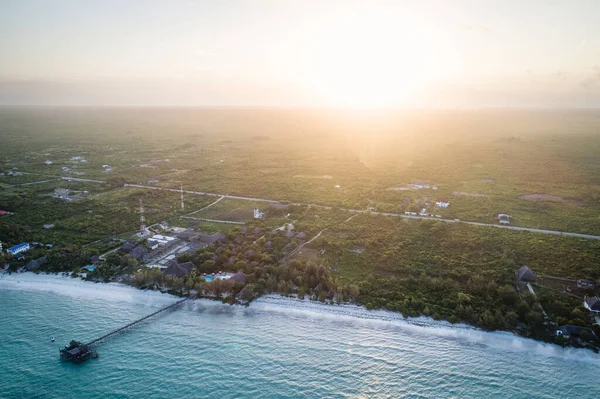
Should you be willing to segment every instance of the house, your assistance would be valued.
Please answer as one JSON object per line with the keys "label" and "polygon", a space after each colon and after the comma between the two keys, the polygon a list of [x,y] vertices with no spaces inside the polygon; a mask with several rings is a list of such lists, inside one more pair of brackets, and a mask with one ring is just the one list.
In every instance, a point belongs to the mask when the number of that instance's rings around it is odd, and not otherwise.
{"label": "house", "polygon": [[10,213],[4,210],[0,210],[0,216],[8,215]]}
{"label": "house", "polygon": [[593,281],[580,279],[581,280],[577,280],[577,287],[580,288],[594,288],[595,286],[594,282]]}
{"label": "house", "polygon": [[594,297],[588,297],[587,295],[584,297],[584,301],[583,306],[590,311],[594,313],[600,313],[600,298],[596,296]]}
{"label": "house", "polygon": [[255,208],[254,211],[254,218],[256,219],[260,219],[264,218],[264,212],[259,212],[261,211],[257,208]]}
{"label": "house", "polygon": [[148,184],[160,183],[159,182],[159,180],[151,178],[147,180]]}
{"label": "house", "polygon": [[196,266],[191,262],[187,262],[179,264],[177,261],[173,260],[168,263],[168,267],[163,270],[163,274],[167,275],[171,275],[175,277],[180,277],[180,278],[184,276],[192,270]]}
{"label": "house", "polygon": [[55,225],[53,224],[44,224],[43,227],[45,229],[50,229],[55,227]]}
{"label": "house", "polygon": [[556,336],[561,336],[565,338],[578,337],[582,337],[587,334],[590,340],[596,341],[599,339],[596,335],[593,330],[587,327],[583,327],[572,325],[562,325],[564,326],[559,326],[556,332]]}
{"label": "house", "polygon": [[436,204],[435,202],[436,206],[443,208],[448,208],[450,204],[448,201],[442,200],[443,201],[437,201]]}
{"label": "house", "polygon": [[130,256],[135,259],[142,259],[147,253],[146,248],[145,250],[142,246],[138,246],[129,252],[129,254]]}
{"label": "house", "polygon": [[127,253],[131,252],[134,248],[135,246],[133,243],[129,242],[125,242],[125,244],[121,247],[120,251]]}
{"label": "house", "polygon": [[45,163],[43,164],[50,165],[53,163],[51,160],[47,160],[43,162]]}
{"label": "house", "polygon": [[40,266],[47,263],[47,259],[46,257],[42,257],[35,260],[33,260],[30,262],[25,266],[26,270],[30,271],[38,269]]}
{"label": "house", "polygon": [[500,221],[499,219],[499,223],[505,225],[509,225],[510,223],[510,221],[505,219],[501,219]]}
{"label": "house", "polygon": [[419,212],[419,216],[428,216],[427,211],[427,210],[428,209],[424,208]]}
{"label": "house", "polygon": [[22,243],[7,249],[7,251],[10,255],[14,256],[20,253],[28,251],[30,248],[30,244],[28,243]]}
{"label": "house", "polygon": [[242,272],[238,272],[230,276],[230,278],[231,280],[237,283],[245,283],[245,274]]}
{"label": "house", "polygon": [[405,214],[408,215],[413,216],[417,216],[417,213],[415,212],[406,211]]}
{"label": "house", "polygon": [[301,232],[297,234],[296,237],[297,238],[302,239],[306,238],[306,234],[303,232]]}
{"label": "house", "polygon": [[517,281],[528,282],[536,282],[537,280],[536,274],[530,269],[526,266],[523,266],[516,270],[516,275]]}
{"label": "house", "polygon": [[83,157],[81,156],[73,156],[72,155],[71,160],[76,161],[83,159]]}
{"label": "house", "polygon": [[159,242],[154,240],[148,240],[146,244],[150,250],[154,250],[158,248],[159,246]]}
{"label": "house", "polygon": [[104,169],[109,168],[109,165],[105,164],[101,166],[103,167],[101,168],[106,168]]}

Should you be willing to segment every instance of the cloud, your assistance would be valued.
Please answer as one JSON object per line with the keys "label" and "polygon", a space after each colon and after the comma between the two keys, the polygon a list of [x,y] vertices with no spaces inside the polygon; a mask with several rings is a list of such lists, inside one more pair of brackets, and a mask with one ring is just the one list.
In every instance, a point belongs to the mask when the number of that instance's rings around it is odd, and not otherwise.
{"label": "cloud", "polygon": [[579,84],[581,88],[588,90],[593,88],[597,85],[600,84],[600,66],[595,66],[591,68],[593,70],[590,75],[583,79]]}

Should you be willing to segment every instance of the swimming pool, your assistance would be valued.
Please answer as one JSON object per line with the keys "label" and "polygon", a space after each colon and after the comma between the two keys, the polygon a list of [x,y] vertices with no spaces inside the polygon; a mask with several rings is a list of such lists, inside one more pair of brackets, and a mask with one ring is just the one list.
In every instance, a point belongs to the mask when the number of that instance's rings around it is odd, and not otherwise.
{"label": "swimming pool", "polygon": [[209,282],[214,280],[215,279],[228,279],[232,276],[229,274],[221,274],[217,275],[209,275],[203,276],[206,282]]}

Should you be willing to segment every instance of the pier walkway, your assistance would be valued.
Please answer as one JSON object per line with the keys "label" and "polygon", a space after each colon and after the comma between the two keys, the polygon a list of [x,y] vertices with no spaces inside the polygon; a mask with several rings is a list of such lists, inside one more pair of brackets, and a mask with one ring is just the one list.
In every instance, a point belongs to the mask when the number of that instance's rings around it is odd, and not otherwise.
{"label": "pier walkway", "polygon": [[86,344],[88,346],[95,346],[108,339],[125,331],[138,325],[144,321],[148,319],[158,315],[162,313],[174,310],[180,305],[184,302],[188,300],[188,298],[185,298],[163,308],[144,317],[137,320],[117,329],[106,334],[98,338],[93,340]]}

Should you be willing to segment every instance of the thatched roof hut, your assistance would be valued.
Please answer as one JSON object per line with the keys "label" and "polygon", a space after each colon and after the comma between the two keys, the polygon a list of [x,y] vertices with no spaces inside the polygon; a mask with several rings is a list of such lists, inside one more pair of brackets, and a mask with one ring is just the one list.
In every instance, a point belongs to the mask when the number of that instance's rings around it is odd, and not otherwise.
{"label": "thatched roof hut", "polygon": [[245,283],[245,274],[242,272],[237,272],[230,277],[231,280],[238,283]]}
{"label": "thatched roof hut", "polygon": [[179,264],[177,261],[173,260],[168,263],[168,267],[163,270],[163,274],[168,275],[172,275],[176,277],[183,277],[192,270],[196,266],[191,262],[187,262]]}

